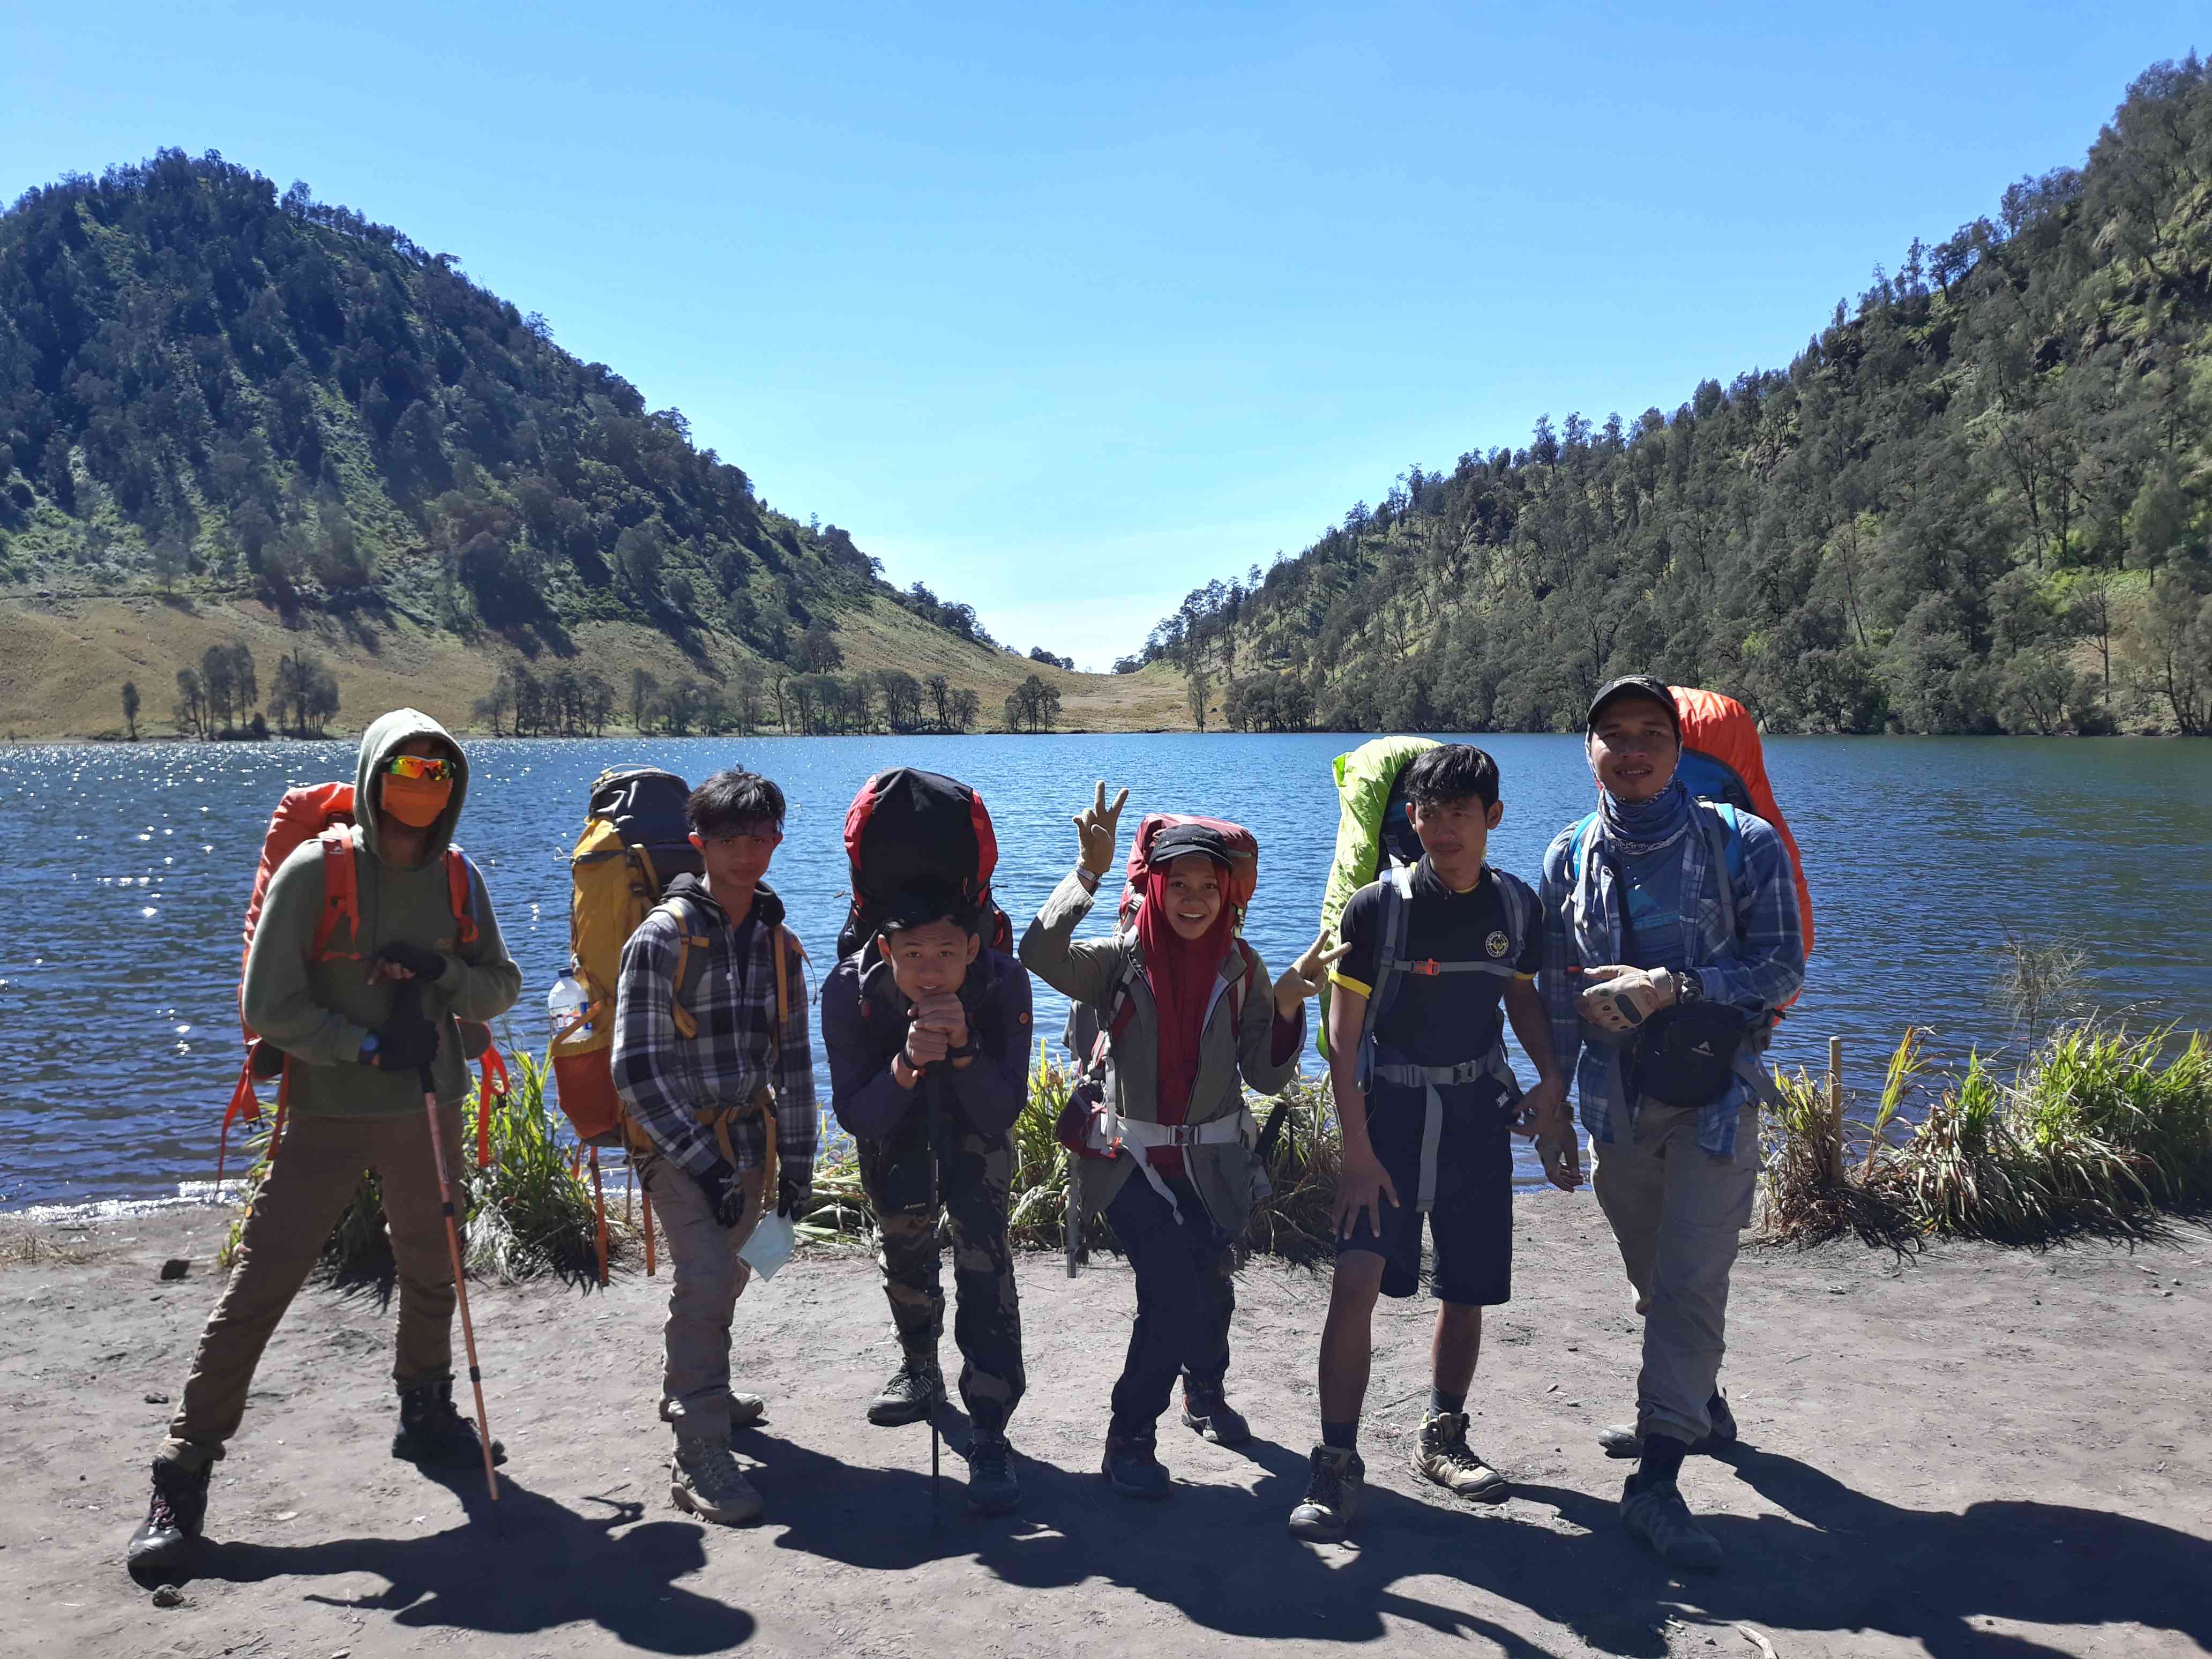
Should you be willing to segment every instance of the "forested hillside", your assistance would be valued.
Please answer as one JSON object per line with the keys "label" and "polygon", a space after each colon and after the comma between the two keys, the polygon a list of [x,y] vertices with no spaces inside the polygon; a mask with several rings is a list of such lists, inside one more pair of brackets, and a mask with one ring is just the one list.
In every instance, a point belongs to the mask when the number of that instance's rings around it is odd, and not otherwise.
{"label": "forested hillside", "polygon": [[1644,669],[1738,695],[1775,731],[2067,732],[2113,728],[2203,732],[2212,711],[2212,77],[2195,55],[2142,76],[2077,170],[2064,167],[2008,189],[1997,212],[1910,250],[1786,368],[1705,382],[1674,412],[1539,421],[1526,448],[1463,454],[1449,471],[1407,470],[1375,507],[1362,502],[1298,556],[1196,592],[1154,631],[1143,658],[1170,661],[1189,675],[1192,706],[1239,726],[1571,730],[1590,692],[1613,673]]}
{"label": "forested hillside", "polygon": [[[653,409],[619,374],[560,349],[543,318],[526,316],[398,232],[221,160],[165,151],[150,162],[27,191],[0,221],[0,598],[26,606],[149,595],[220,631],[270,617],[332,650],[369,651],[404,636],[426,662],[457,643],[483,672],[481,723],[575,731],[630,715],[680,728],[763,706],[813,730],[997,720],[1002,696],[1040,672],[1056,687],[1067,678],[995,647],[967,606],[886,586],[845,531],[769,511],[739,467],[696,447],[679,411]],[[578,630],[617,624],[636,650],[580,652]],[[167,673],[149,660],[149,708],[168,706]],[[880,678],[905,656],[925,657],[907,683]]]}

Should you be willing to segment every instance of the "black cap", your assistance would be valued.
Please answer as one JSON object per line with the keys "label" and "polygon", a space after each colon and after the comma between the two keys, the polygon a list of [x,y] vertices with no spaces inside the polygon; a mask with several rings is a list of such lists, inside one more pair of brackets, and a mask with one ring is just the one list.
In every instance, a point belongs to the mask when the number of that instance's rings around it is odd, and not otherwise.
{"label": "black cap", "polygon": [[1176,858],[1194,854],[1204,855],[1226,869],[1233,868],[1234,860],[1228,842],[1219,832],[1202,824],[1181,823],[1166,826],[1157,834],[1145,854],[1148,866],[1161,869]]}
{"label": "black cap", "polygon": [[966,928],[971,925],[975,908],[954,885],[943,882],[917,881],[901,889],[884,906],[878,926],[881,932],[897,932],[949,919]]}
{"label": "black cap", "polygon": [[1586,715],[1585,731],[1594,730],[1599,716],[1607,705],[1623,697],[1633,696],[1656,702],[1665,710],[1679,747],[1681,737],[1680,714],[1670,688],[1654,676],[1638,674],[1618,677],[1606,684],[1591,701]]}

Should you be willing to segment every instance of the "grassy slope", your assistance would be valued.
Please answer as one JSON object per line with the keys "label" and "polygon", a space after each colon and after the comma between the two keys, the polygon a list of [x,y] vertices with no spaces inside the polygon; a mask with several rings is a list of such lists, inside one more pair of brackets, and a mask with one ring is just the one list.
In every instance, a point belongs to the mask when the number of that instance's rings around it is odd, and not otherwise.
{"label": "grassy slope", "polygon": [[[326,617],[289,631],[272,611],[250,600],[165,601],[149,596],[0,599],[0,735],[16,739],[80,738],[121,731],[120,684],[134,678],[142,695],[141,734],[167,736],[175,672],[213,645],[244,641],[254,651],[264,696],[279,656],[300,641],[331,665],[341,686],[341,726],[352,730],[374,714],[402,703],[419,707],[459,730],[471,729],[471,705],[488,690],[498,670],[499,652],[408,623],[351,635]],[[1062,730],[1187,729],[1181,678],[1158,665],[1134,677],[1069,673],[959,641],[878,597],[837,616],[838,636],[848,658],[843,673],[896,665],[922,678],[935,671],[980,694],[983,729],[1000,724],[1003,698],[1032,671],[1062,690]],[[689,659],[666,637],[635,623],[586,623],[574,630],[578,660],[624,689],[633,665],[643,665],[665,682],[684,672],[720,678],[742,653],[726,635],[704,635],[705,664]]]}

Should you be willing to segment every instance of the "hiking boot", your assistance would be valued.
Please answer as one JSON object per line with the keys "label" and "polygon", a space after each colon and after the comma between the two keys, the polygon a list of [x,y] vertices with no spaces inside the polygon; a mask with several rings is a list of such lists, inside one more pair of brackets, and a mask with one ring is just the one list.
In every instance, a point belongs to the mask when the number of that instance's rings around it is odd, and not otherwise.
{"label": "hiking boot", "polygon": [[[1735,1443],[1738,1437],[1738,1426],[1724,1395],[1716,1392],[1708,1406],[1711,1425],[1708,1434],[1690,1445],[1687,1455],[1716,1455],[1719,1449]],[[1633,1424],[1608,1425],[1599,1431],[1598,1443],[1607,1456],[1620,1459],[1640,1459],[1643,1454],[1643,1438]]]}
{"label": "hiking boot", "polygon": [[1185,1386],[1182,1417],[1184,1425],[1210,1442],[1226,1447],[1243,1447],[1253,1438],[1248,1420],[1226,1401],[1224,1393],[1218,1391],[1194,1391]]}
{"label": "hiking boot", "polygon": [[946,1401],[943,1376],[935,1358],[921,1358],[909,1354],[866,1410],[867,1421],[878,1426],[899,1426],[923,1421]]}
{"label": "hiking boot", "polygon": [[156,1459],[152,1465],[152,1492],[147,1517],[132,1534],[126,1548],[126,1568],[136,1578],[163,1579],[185,1571],[195,1555],[204,1523],[213,1463],[191,1470],[175,1460]]}
{"label": "hiking boot", "polygon": [[750,1523],[762,1517],[763,1504],[760,1495],[745,1477],[726,1444],[718,1440],[679,1437],[671,1467],[671,1498],[676,1508],[716,1523],[732,1525]]}
{"label": "hiking boot", "polygon": [[1466,1439],[1469,1419],[1466,1413],[1426,1414],[1410,1461],[1415,1473],[1464,1498],[1484,1503],[1502,1502],[1511,1490],[1504,1477],[1470,1449]]}
{"label": "hiking boot", "polygon": [[[453,1382],[446,1380],[407,1386],[399,1389],[399,1425],[392,1442],[392,1455],[425,1468],[465,1468],[480,1464],[483,1455],[476,1424],[456,1409],[453,1401]],[[502,1443],[492,1442],[493,1462],[506,1461]]]}
{"label": "hiking boot", "polygon": [[1018,1505],[1021,1487],[1012,1467],[1012,1448],[1004,1432],[976,1431],[965,1453],[969,1470],[967,1498],[968,1511],[977,1516],[996,1516],[1009,1513]]}
{"label": "hiking boot", "polygon": [[1625,1486],[1620,1512],[1625,1528],[1671,1568],[1684,1571],[1715,1571],[1723,1565],[1723,1554],[1719,1542],[1694,1519],[1673,1480],[1661,1481],[1639,1490],[1638,1475],[1630,1475]]}
{"label": "hiking boot", "polygon": [[1123,1437],[1109,1434],[1102,1462],[1102,1471],[1115,1491],[1128,1498],[1149,1500],[1163,1499],[1172,1494],[1171,1475],[1158,1460],[1154,1436]]}
{"label": "hiking boot", "polygon": [[1291,1535],[1315,1541],[1337,1541],[1342,1540],[1355,1520],[1364,1478],[1364,1464],[1355,1450],[1320,1445],[1312,1450],[1309,1485],[1304,1499],[1291,1511],[1288,1524]]}
{"label": "hiking boot", "polygon": [[728,1419],[732,1430],[751,1428],[763,1420],[767,1411],[767,1403],[763,1396],[755,1394],[732,1390],[728,1396]]}

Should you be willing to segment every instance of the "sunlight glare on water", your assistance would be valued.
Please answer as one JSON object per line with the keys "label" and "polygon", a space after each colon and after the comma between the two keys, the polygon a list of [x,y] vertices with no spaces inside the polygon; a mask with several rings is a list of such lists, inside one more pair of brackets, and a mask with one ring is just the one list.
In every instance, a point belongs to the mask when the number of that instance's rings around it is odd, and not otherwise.
{"label": "sunlight glare on water", "polygon": [[[1773,1050],[1778,1063],[1821,1067],[1828,1034],[1843,1034],[1854,1079],[1868,1085],[1907,1023],[1932,1025],[1942,1060],[2003,1048],[2012,1033],[1988,999],[1994,944],[2005,927],[2088,950],[2098,1000],[2152,1019],[2205,1024],[2212,997],[2202,945],[2212,908],[2203,853],[2212,842],[2212,744],[2147,740],[1806,739],[1769,740],[1769,770],[1808,858],[1820,929],[1808,992]],[[213,1173],[217,1126],[237,1066],[235,1005],[242,913],[269,813],[286,787],[353,775],[352,744],[148,744],[0,748],[0,1066],[9,1109],[0,1115],[0,1205],[167,1195]],[[1123,838],[1145,811],[1198,811],[1248,823],[1262,845],[1261,884],[1247,933],[1273,972],[1311,939],[1337,817],[1328,762],[1361,740],[1340,734],[1255,737],[1137,735],[1048,738],[471,741],[472,782],[459,840],[483,868],[526,988],[508,1026],[511,1041],[543,1048],[543,999],[566,957],[568,853],[593,776],[610,764],[657,763],[692,779],[737,761],[775,777],[793,806],[772,878],[819,967],[831,954],[848,884],[839,833],[845,808],[866,776],[898,763],[948,771],[978,786],[994,812],[1001,850],[997,895],[1019,932],[1073,858],[1073,815],[1097,777],[1132,787]],[[1591,804],[1589,778],[1571,737],[1480,738],[1501,763],[1506,809],[1492,860],[1533,881],[1545,843]],[[1065,1005],[1039,988],[1037,1030],[1057,1036]]]}

